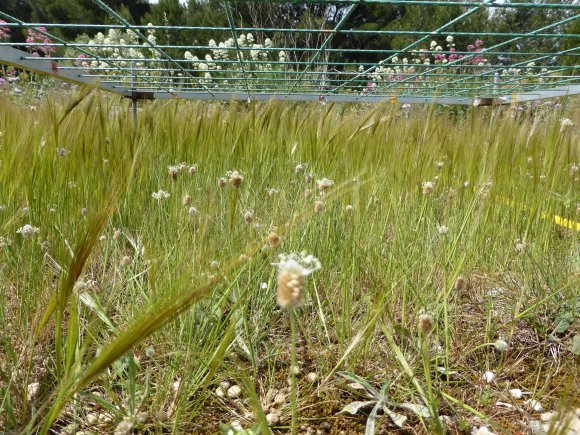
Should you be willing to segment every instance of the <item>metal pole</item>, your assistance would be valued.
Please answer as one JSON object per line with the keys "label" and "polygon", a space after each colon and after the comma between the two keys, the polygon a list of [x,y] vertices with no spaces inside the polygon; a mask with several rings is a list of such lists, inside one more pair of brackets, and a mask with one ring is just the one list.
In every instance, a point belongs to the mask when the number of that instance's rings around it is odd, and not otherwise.
{"label": "metal pole", "polygon": [[[137,100],[133,96],[131,104],[132,111],[133,125],[134,129],[136,129],[137,113]],[[135,75],[133,74],[132,79],[131,77],[131,82],[132,92],[135,92],[136,88],[136,82]],[[134,61],[132,62],[131,63],[131,69],[133,73],[135,69],[136,65]]]}

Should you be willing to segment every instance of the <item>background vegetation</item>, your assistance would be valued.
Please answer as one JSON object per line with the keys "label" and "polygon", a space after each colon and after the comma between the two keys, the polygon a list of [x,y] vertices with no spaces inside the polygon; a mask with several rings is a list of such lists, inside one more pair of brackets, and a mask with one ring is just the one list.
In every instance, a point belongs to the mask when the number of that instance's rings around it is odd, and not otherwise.
{"label": "background vegetation", "polygon": [[[560,411],[574,405],[578,338],[579,232],[568,221],[555,226],[554,215],[579,220],[579,140],[573,126],[561,127],[564,116],[578,122],[579,114],[548,103],[531,110],[470,108],[456,116],[433,107],[306,105],[273,102],[249,105],[175,101],[147,103],[140,111],[135,129],[124,101],[82,90],[72,97],[53,96],[34,108],[24,107],[8,97],[0,99],[0,341],[0,428],[8,431],[59,430],[127,433],[136,430],[216,433],[221,422],[231,428],[280,431],[360,433],[373,422],[380,433],[403,429],[426,433],[448,429],[468,432],[483,425],[498,433],[528,431],[542,409]],[[306,280],[306,305],[289,313],[276,305],[277,254],[303,251],[319,257],[323,268]],[[366,401],[356,415],[339,412],[353,401]],[[244,180],[235,188],[226,172],[239,170]],[[321,193],[316,180],[332,179],[332,187]],[[288,388],[292,372],[297,378],[296,395]],[[290,315],[296,318],[296,337],[290,334]],[[291,349],[297,350],[297,363],[291,364]]]}

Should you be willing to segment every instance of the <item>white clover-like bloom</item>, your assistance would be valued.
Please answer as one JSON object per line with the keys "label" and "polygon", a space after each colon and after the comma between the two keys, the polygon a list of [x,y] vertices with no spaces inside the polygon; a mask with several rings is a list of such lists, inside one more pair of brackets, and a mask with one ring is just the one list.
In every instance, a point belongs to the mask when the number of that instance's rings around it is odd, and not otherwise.
{"label": "white clover-like bloom", "polygon": [[442,226],[438,226],[437,230],[440,235],[445,235],[447,234],[449,230],[447,226],[441,225]]}
{"label": "white clover-like bloom", "polygon": [[193,60],[193,56],[190,51],[186,51],[184,55],[184,57],[185,59],[190,61]]}
{"label": "white clover-like bloom", "polygon": [[266,38],[264,42],[265,47],[267,48],[271,48],[272,46],[272,42],[270,38]]}
{"label": "white clover-like bloom", "polygon": [[198,210],[194,207],[193,206],[188,209],[188,214],[191,216],[193,216],[197,214],[198,212]]}
{"label": "white clover-like bloom", "polygon": [[430,44],[430,48],[432,49],[437,46],[437,42],[434,40],[432,40]]}
{"label": "white clover-like bloom", "polygon": [[269,196],[271,197],[279,193],[279,189],[271,188],[267,188],[266,191],[268,195]]}
{"label": "white clover-like bloom", "polygon": [[563,118],[561,122],[560,132],[564,132],[571,129],[574,125],[574,123],[571,119],[567,118]]}
{"label": "white clover-like bloom", "polygon": [[295,168],[295,172],[296,174],[304,172],[307,167],[307,165],[305,164],[299,163],[301,164],[297,164]]}
{"label": "white clover-like bloom", "polygon": [[18,233],[25,237],[29,237],[33,236],[39,232],[39,228],[33,226],[29,224],[25,224],[25,225],[18,229],[17,232]]}
{"label": "white clover-like bloom", "polygon": [[254,214],[252,210],[248,210],[244,212],[243,216],[246,223],[250,223],[252,222],[254,218]]}
{"label": "white clover-like bloom", "polygon": [[162,190],[160,190],[157,192],[152,193],[152,197],[157,200],[160,201],[168,199],[170,197],[170,193]]}
{"label": "white clover-like bloom", "polygon": [[446,37],[446,42],[451,43],[455,40],[454,39],[453,36],[450,35]]}
{"label": "white clover-like bloom", "polygon": [[429,194],[433,191],[434,187],[434,185],[432,182],[428,181],[422,183],[422,188],[423,194]]}
{"label": "white clover-like bloom", "polygon": [[326,178],[322,178],[322,179],[316,181],[317,188],[322,191],[323,191],[334,185],[334,181],[330,180]]}
{"label": "white clover-like bloom", "polygon": [[292,253],[279,255],[279,262],[273,264],[278,267],[277,292],[277,302],[281,308],[292,308],[300,306],[305,301],[305,278],[309,275],[321,268],[321,262],[316,258],[303,252],[299,254]]}

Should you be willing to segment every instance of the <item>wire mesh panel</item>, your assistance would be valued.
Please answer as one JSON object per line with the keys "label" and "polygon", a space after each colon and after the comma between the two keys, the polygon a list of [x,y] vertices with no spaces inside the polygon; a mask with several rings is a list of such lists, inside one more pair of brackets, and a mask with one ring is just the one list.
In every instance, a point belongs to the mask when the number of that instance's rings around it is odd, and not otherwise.
{"label": "wire mesh panel", "polygon": [[[227,98],[357,101],[380,101],[396,98],[401,101],[426,102],[436,98],[440,102],[470,104],[474,97],[496,98],[500,101],[516,100],[522,95],[538,98],[572,94],[580,92],[580,77],[577,66],[580,55],[580,34],[576,33],[580,16],[580,3],[571,0],[514,2],[502,1],[369,0],[365,1],[329,0],[285,2],[286,7],[318,7],[319,17],[311,27],[293,24],[268,27],[248,26],[238,14],[239,1],[223,1],[219,12],[227,18],[226,26],[133,25],[102,0],[92,0],[102,11],[108,23],[29,23],[0,10],[0,62],[43,72],[71,80],[95,84],[109,91],[136,98]],[[413,8],[422,18],[420,29],[385,29],[364,25],[364,17],[373,7]],[[474,23],[492,20],[494,15],[505,9],[525,12],[536,11],[543,19],[521,32],[488,31]],[[429,24],[429,15],[453,8],[444,24]],[[85,34],[72,39],[63,37],[67,30]],[[28,35],[23,42],[9,36],[18,32]],[[188,39],[183,36],[193,35],[188,44],[165,42]],[[369,42],[362,48],[356,42],[362,38]]]}

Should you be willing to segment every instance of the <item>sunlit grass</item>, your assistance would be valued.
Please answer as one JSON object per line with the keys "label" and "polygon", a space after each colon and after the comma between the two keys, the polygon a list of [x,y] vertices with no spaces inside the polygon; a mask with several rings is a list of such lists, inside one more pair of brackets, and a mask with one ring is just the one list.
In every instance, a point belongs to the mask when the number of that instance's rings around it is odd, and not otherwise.
{"label": "sunlit grass", "polygon": [[[3,352],[0,356],[0,428],[11,431],[60,429],[126,433],[133,430],[216,433],[220,425],[278,431],[318,429],[354,434],[376,424],[377,430],[396,430],[393,420],[423,433],[443,430],[444,425],[466,430],[484,425],[499,432],[522,430],[536,414],[533,399],[547,410],[558,410],[575,394],[573,342],[580,268],[578,232],[555,224],[554,215],[578,222],[580,148],[574,127],[560,131],[562,118],[577,119],[579,114],[549,108],[533,117],[507,109],[472,109],[454,116],[435,107],[402,111],[391,105],[355,107],[275,103],[226,105],[177,101],[147,103],[133,128],[126,102],[83,91],[67,100],[53,98],[33,112],[5,99],[0,102],[0,286],[0,325]],[[287,311],[277,305],[278,254],[304,252],[317,256],[323,267],[305,281],[305,301]],[[338,413],[350,402],[369,399],[337,374],[350,372],[376,387],[374,403],[354,416]],[[514,400],[508,390],[518,388],[527,394]],[[513,404],[522,411],[497,406],[497,401]]]}

